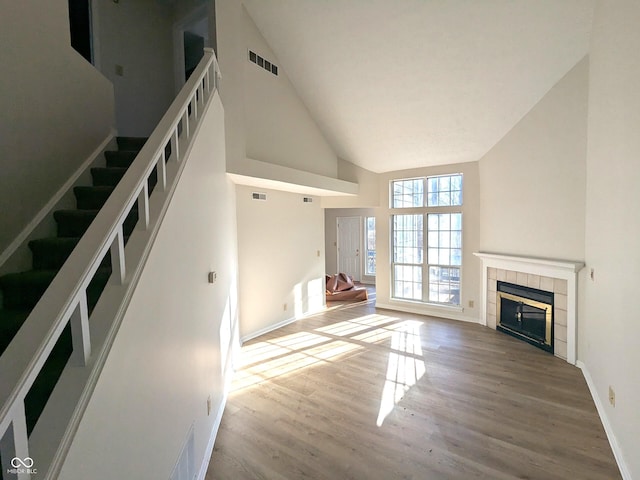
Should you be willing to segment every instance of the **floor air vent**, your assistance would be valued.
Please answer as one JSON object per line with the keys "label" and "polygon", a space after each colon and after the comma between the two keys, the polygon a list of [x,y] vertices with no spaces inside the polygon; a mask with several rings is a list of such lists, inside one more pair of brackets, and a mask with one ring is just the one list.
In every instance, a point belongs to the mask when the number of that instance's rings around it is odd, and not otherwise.
{"label": "floor air vent", "polygon": [[252,194],[252,199],[255,200],[267,201],[267,197],[266,193],[262,193],[254,192]]}
{"label": "floor air vent", "polygon": [[254,51],[249,51],[249,61],[268,71],[277,76],[278,74],[278,68],[276,65],[253,52]]}

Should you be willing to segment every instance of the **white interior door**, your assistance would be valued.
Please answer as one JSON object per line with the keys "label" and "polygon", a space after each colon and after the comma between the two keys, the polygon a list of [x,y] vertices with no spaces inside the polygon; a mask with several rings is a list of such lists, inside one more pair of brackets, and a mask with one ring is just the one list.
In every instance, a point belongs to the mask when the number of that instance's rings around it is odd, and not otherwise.
{"label": "white interior door", "polygon": [[361,281],[361,259],[360,255],[361,245],[361,239],[362,217],[337,217],[337,236],[338,258],[338,272],[347,274],[353,277],[355,281]]}

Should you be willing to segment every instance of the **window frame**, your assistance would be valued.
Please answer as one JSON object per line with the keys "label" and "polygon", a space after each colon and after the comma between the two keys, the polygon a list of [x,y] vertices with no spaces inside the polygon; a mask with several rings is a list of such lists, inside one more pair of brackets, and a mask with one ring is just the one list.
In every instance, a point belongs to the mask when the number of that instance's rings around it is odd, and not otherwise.
{"label": "window frame", "polygon": [[[462,308],[462,285],[464,261],[464,174],[460,172],[437,175],[394,179],[390,181],[390,263],[390,281],[391,298],[395,300],[458,308]],[[406,215],[422,215],[422,245],[414,247],[422,249],[421,263],[409,263],[401,261],[396,255],[396,217]],[[446,177],[452,177],[460,176],[460,189],[455,191],[459,191],[460,204],[450,205],[429,205],[429,195],[428,188],[430,179]],[[422,193],[422,206],[394,206],[394,194],[396,182],[408,181],[422,180],[423,184]],[[396,290],[397,282],[407,282],[406,276],[401,280],[397,278],[398,274],[397,267],[421,267],[421,298],[415,298],[415,294],[406,296]],[[455,229],[430,231],[429,226],[429,214],[460,214],[459,246],[451,246],[452,232],[459,232]],[[429,263],[430,233],[449,233],[449,264]],[[452,294],[452,301],[444,302],[430,299],[430,287],[436,283],[440,286],[446,284],[442,281],[444,270],[437,270],[440,274],[437,282],[432,281],[432,268],[448,269],[449,291],[452,284],[457,283],[457,293]],[[460,256],[459,265],[453,264],[452,260],[453,250],[459,250]],[[453,281],[452,270],[457,270],[457,282]],[[404,199],[403,204],[408,202]],[[448,193],[452,192],[450,187]]]}
{"label": "window frame", "polygon": [[[364,216],[364,247],[363,251],[365,252],[364,261],[364,275],[369,276],[376,276],[376,256],[377,258],[376,249],[376,217],[371,215],[367,216]],[[370,230],[369,225],[369,219],[373,219],[372,233],[373,231],[373,250],[369,249],[369,234]],[[369,252],[373,252],[373,271],[369,270]]]}

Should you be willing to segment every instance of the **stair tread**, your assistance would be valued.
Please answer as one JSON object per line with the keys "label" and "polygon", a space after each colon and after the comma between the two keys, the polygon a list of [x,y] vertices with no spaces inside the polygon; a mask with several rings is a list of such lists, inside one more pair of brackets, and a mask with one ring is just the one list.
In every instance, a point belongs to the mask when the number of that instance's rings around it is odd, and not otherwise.
{"label": "stair tread", "polygon": [[126,172],[127,168],[125,167],[112,167],[106,166],[108,167],[92,167],[91,170],[93,172],[105,171],[112,172],[118,172],[118,173],[122,172]]}
{"label": "stair tread", "polygon": [[35,239],[29,242],[29,247],[54,247],[58,246],[65,247],[75,246],[79,241],[81,237],[45,237],[43,238]]}
{"label": "stair tread", "polygon": [[70,209],[66,210],[58,210],[54,212],[54,218],[61,217],[78,217],[85,218],[94,217],[98,214],[99,210],[97,209],[86,209],[82,210],[78,209]]}
{"label": "stair tread", "polygon": [[113,186],[76,186],[75,188],[74,186],[74,191],[91,192],[91,191],[102,192],[111,192],[113,191],[115,187]]}

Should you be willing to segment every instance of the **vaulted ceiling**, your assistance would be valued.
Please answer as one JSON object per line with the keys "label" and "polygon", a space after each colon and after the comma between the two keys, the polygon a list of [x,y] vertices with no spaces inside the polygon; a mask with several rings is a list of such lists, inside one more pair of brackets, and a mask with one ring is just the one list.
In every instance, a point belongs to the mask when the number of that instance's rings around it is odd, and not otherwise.
{"label": "vaulted ceiling", "polygon": [[276,55],[313,117],[338,156],[372,171],[380,172],[424,166],[480,160],[588,51],[594,0],[244,0],[247,10]]}

